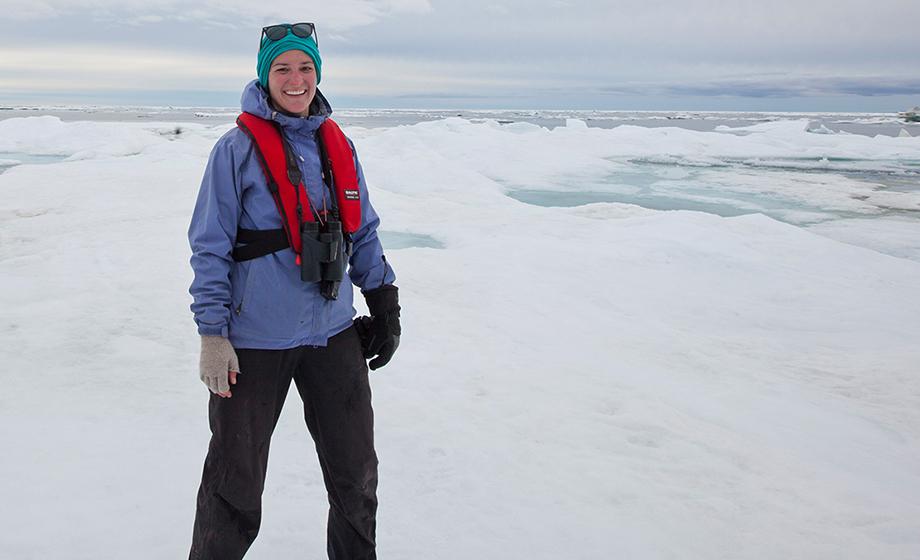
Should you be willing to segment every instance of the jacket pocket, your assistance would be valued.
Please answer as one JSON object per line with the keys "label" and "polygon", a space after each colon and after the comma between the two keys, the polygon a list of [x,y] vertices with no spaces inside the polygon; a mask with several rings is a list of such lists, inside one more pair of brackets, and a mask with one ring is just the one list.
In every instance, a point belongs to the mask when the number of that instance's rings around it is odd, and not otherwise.
{"label": "jacket pocket", "polygon": [[264,256],[250,261],[242,292],[232,315],[231,327],[239,335],[261,339],[289,339],[294,337],[302,323],[300,319],[305,303],[306,287],[292,271],[283,266],[275,256]]}

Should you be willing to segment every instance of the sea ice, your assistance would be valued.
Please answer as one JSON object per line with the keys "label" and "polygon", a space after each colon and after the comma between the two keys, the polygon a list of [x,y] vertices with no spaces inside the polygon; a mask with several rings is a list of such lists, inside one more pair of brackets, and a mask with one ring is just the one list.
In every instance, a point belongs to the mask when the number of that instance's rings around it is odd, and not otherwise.
{"label": "sea ice", "polygon": [[[740,134],[629,126],[608,129],[511,125],[454,118],[398,127],[347,129],[356,143],[384,231],[435,238],[443,247],[389,248],[388,257],[399,275],[404,331],[399,351],[389,366],[372,374],[380,471],[379,556],[397,559],[633,559],[912,558],[920,556],[920,346],[919,263],[913,191],[893,192],[830,172],[765,170],[735,161],[838,157],[902,167],[920,160],[920,139],[808,134],[803,121],[762,123]],[[210,147],[229,126],[182,122],[183,134],[164,136],[176,123],[69,123],[44,117],[0,121],[0,152],[64,155],[66,162],[15,166],[0,177],[0,350],[2,357],[0,494],[4,497],[2,550],[9,558],[172,558],[187,555],[196,489],[207,444],[207,394],[197,377],[197,336],[189,310],[188,221]],[[261,534],[250,554],[253,559],[323,555],[327,500],[296,396],[291,396],[274,435]],[[517,187],[550,192],[562,185],[597,185],[628,170],[655,175],[636,187],[694,201],[749,199],[752,211],[769,212],[766,201],[836,219],[805,229],[758,214],[728,218],[690,211],[660,212],[617,202],[553,208],[521,203],[506,194]],[[633,167],[671,158],[729,163],[712,166],[659,165],[663,174]],[[897,217],[872,209],[898,207]]]}

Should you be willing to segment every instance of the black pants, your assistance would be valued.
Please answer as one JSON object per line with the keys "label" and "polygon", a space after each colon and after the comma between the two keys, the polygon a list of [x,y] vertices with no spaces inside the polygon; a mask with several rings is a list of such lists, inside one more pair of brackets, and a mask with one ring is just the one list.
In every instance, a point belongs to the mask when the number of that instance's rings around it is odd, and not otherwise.
{"label": "black pants", "polygon": [[373,414],[366,365],[354,327],[330,338],[327,348],[303,347],[286,350],[237,350],[241,372],[229,398],[210,395],[209,417],[212,434],[198,497],[190,560],[241,560],[257,535],[261,518],[261,499],[266,472],[270,440],[293,378],[304,405],[305,420],[314,441],[330,503],[327,531],[327,550],[329,558],[335,560],[375,559],[377,461],[373,441]]}

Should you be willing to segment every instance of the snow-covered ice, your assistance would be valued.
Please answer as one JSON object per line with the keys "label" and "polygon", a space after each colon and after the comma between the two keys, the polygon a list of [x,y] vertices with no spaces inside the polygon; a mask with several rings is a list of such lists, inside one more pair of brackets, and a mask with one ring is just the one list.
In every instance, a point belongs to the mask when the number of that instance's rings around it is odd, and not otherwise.
{"label": "snow-covered ice", "polygon": [[[920,163],[920,138],[811,133],[803,119],[706,132],[664,127],[586,128],[576,121],[557,128],[449,118],[407,126],[347,130],[357,144],[397,274],[403,306],[403,342],[392,364],[372,374],[381,472],[378,540],[381,558],[406,559],[816,559],[920,557],[920,241],[920,191],[909,188]],[[175,558],[187,554],[196,492],[207,442],[206,390],[197,377],[197,337],[189,310],[187,224],[210,147],[230,124],[70,122],[39,117],[0,121],[0,219],[1,497],[0,557],[22,559]],[[262,531],[248,558],[323,557],[326,507],[323,484],[294,394],[273,438]],[[614,192],[637,201],[540,206],[508,196],[520,191],[556,193]],[[735,209],[733,216],[640,206],[651,197]],[[897,190],[861,177],[898,176]]]}

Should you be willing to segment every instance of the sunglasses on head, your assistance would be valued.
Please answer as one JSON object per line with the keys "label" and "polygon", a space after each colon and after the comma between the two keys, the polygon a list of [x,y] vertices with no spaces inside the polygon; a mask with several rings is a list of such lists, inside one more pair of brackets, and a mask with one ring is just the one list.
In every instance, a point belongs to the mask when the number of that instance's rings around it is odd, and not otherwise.
{"label": "sunglasses on head", "polygon": [[263,35],[273,41],[277,41],[285,37],[289,31],[296,36],[304,39],[313,36],[318,47],[318,37],[313,23],[305,22],[292,24],[280,24],[268,26],[262,28],[262,34],[260,37],[260,47],[261,47]]}

